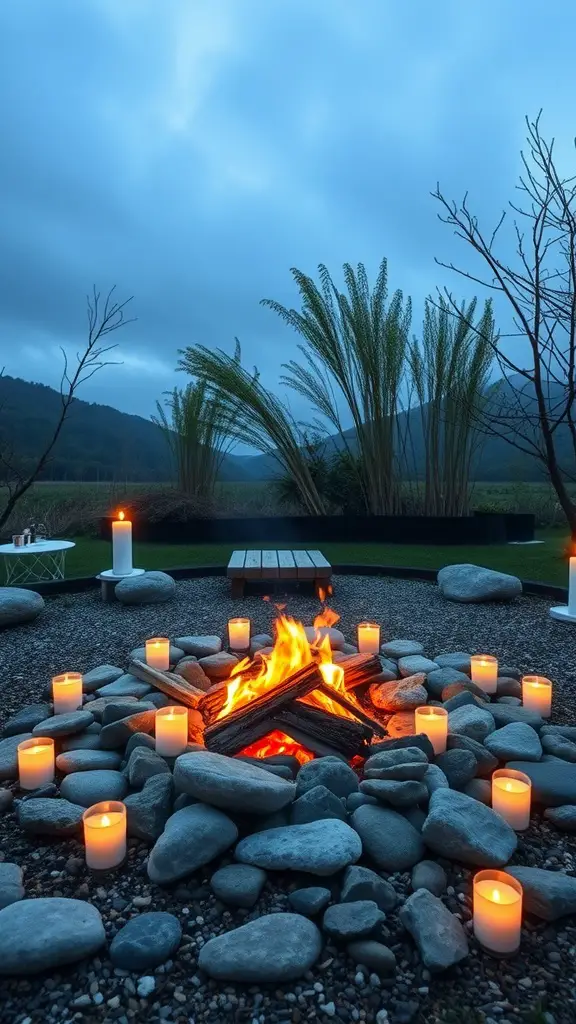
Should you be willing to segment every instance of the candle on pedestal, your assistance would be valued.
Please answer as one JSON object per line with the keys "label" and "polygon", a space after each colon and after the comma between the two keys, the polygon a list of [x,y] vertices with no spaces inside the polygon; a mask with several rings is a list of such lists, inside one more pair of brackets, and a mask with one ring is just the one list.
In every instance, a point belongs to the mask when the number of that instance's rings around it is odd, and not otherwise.
{"label": "candle on pedestal", "polygon": [[54,707],[54,714],[62,714],[72,712],[76,710],[82,706],[82,674],[74,672],[68,672],[52,678],[52,691]]}
{"label": "candle on pedestal", "polygon": [[318,667],[325,683],[334,687],[337,689],[341,687],[344,677],[344,670],[340,665],[326,662],[328,663],[321,663]]}
{"label": "candle on pedestal", "polygon": [[493,656],[482,654],[471,656],[471,677],[472,681],[482,688],[488,694],[496,693],[497,689],[498,665],[498,660]]}
{"label": "candle on pedestal", "polygon": [[119,866],[125,859],[127,846],[126,837],[126,808],[122,802],[114,801],[105,801],[89,807],[83,814],[84,834],[87,866],[92,869],[105,870]]}
{"label": "candle on pedestal", "polygon": [[157,637],[146,640],[145,646],[146,664],[152,668],[162,671],[168,671],[170,664],[170,642],[168,638]]}
{"label": "candle on pedestal", "polygon": [[186,747],[188,738],[188,711],[186,707],[176,706],[170,706],[157,709],[155,717],[155,748],[157,753],[166,757],[176,757],[183,753]]}
{"label": "candle on pedestal", "polygon": [[531,803],[531,780],[526,774],[509,768],[495,770],[492,776],[492,804],[493,810],[500,814],[515,831],[522,831],[529,828]]}
{"label": "candle on pedestal", "polygon": [[229,646],[230,650],[243,652],[248,650],[250,646],[250,630],[251,624],[249,618],[231,618],[228,623]]}
{"label": "candle on pedestal", "polygon": [[545,677],[533,675],[522,676],[522,701],[523,707],[538,714],[544,718],[550,717],[551,713],[552,691],[552,682]]}
{"label": "candle on pedestal", "polygon": [[113,564],[113,575],[122,576],[131,574],[133,570],[132,551],[132,523],[125,519],[125,515],[123,511],[119,511],[117,519],[112,522]]}
{"label": "candle on pedestal", "polygon": [[509,955],[515,953],[520,945],[522,910],[522,886],[514,877],[504,872],[492,869],[476,873],[473,884],[473,924],[475,937],[482,946],[489,951],[501,955]]}
{"label": "candle on pedestal", "polygon": [[415,709],[415,734],[423,733],[427,735],[434,749],[435,755],[446,752],[448,724],[448,713],[444,708],[433,706],[422,706]]}
{"label": "candle on pedestal", "polygon": [[53,782],[55,770],[54,743],[53,738],[34,737],[21,742],[17,747],[19,784],[22,789],[33,790]]}
{"label": "candle on pedestal", "polygon": [[380,649],[380,626],[376,624],[367,622],[363,622],[358,625],[357,630],[357,640],[359,653],[367,653],[378,654]]}

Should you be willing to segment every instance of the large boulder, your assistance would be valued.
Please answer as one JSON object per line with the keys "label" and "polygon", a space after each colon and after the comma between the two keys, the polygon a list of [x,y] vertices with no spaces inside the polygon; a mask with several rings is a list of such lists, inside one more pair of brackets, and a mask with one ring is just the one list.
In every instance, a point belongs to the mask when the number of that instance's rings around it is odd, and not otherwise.
{"label": "large boulder", "polygon": [[224,814],[215,808],[199,803],[180,809],[168,819],[165,829],[153,848],[148,859],[148,875],[151,881],[160,885],[173,883],[189,875],[221,854],[235,842],[238,834],[237,826]]}
{"label": "large boulder", "polygon": [[362,853],[362,843],[356,831],[344,822],[333,818],[297,825],[292,825],[265,830],[244,838],[237,846],[235,854],[238,861],[265,869],[282,871],[293,870],[321,876],[329,876],[358,861]]}
{"label": "large boulder", "polygon": [[106,936],[101,916],[98,910],[87,901],[56,897],[21,900],[0,911],[0,975],[29,975],[51,970],[78,961],[95,953],[105,944]]}
{"label": "large boulder", "polygon": [[517,835],[500,815],[471,797],[451,789],[439,789],[431,795],[428,815],[422,830],[422,838],[426,844],[437,856],[483,867],[501,867],[508,863],[517,846]]}
{"label": "large boulder", "polygon": [[516,577],[506,574],[471,564],[456,564],[444,567],[438,572],[437,581],[442,596],[450,600],[465,603],[476,603],[488,601],[501,601],[514,599],[522,594],[522,582]]}
{"label": "large boulder", "polygon": [[12,587],[0,587],[0,627],[5,627],[23,624],[34,620],[43,611],[45,604],[40,594],[22,588]]}
{"label": "large boulder", "polygon": [[207,751],[201,751],[182,755],[176,760],[174,771],[175,786],[181,791],[217,807],[232,811],[259,814],[269,814],[280,810],[292,802],[296,791],[294,784],[252,764]]}
{"label": "large boulder", "polygon": [[119,582],[115,588],[115,596],[121,603],[131,605],[162,603],[169,601],[175,596],[176,584],[172,577],[162,571],[148,571],[139,576],[127,577]]}

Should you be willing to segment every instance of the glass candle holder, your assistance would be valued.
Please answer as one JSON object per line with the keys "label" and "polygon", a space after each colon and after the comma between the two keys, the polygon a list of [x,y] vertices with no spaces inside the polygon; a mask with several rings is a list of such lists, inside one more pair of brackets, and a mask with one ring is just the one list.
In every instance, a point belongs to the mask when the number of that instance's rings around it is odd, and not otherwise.
{"label": "glass candle holder", "polygon": [[522,676],[522,703],[525,708],[538,714],[543,718],[547,718],[551,716],[552,693],[552,682],[545,677],[533,675]]}
{"label": "glass candle holder", "polygon": [[74,672],[68,672],[52,678],[52,691],[54,707],[54,714],[62,714],[72,712],[76,710],[82,706],[82,674]]}
{"label": "glass candle holder", "polygon": [[415,709],[415,734],[423,733],[427,735],[434,749],[435,755],[446,752],[448,725],[448,713],[444,708],[433,706],[422,706]]}
{"label": "glass candle holder", "polygon": [[248,651],[250,644],[250,634],[251,626],[250,619],[240,617],[230,619],[228,625],[229,647],[231,651],[238,651],[243,652]]}
{"label": "glass candle holder", "polygon": [[483,654],[471,656],[471,677],[472,681],[482,688],[488,694],[496,693],[497,689],[498,667],[498,661],[495,657]]}
{"label": "glass candle holder", "polygon": [[104,801],[91,806],[83,814],[84,835],[87,867],[97,870],[108,870],[122,864],[126,856],[127,843],[126,836],[126,809],[124,803],[117,801]]}
{"label": "glass candle holder", "polygon": [[168,671],[170,664],[170,643],[169,638],[157,637],[146,640],[145,646],[146,664],[150,667],[162,671]]}
{"label": "glass candle holder", "polygon": [[525,773],[508,768],[504,768],[495,771],[492,776],[492,808],[503,817],[514,830],[522,831],[528,828],[530,821],[531,799],[531,780]]}
{"label": "glass candle holder", "polygon": [[378,654],[380,649],[380,625],[368,622],[364,622],[357,625],[357,642],[359,653],[365,653]]}
{"label": "glass candle holder", "polygon": [[166,757],[177,757],[185,750],[188,738],[188,708],[179,706],[168,706],[157,710],[155,716],[155,748],[157,753]]}
{"label": "glass candle holder", "polygon": [[325,683],[337,689],[341,688],[344,678],[344,669],[339,665],[332,663],[323,663],[318,666],[320,672]]}
{"label": "glass candle holder", "polygon": [[48,737],[33,737],[19,743],[17,749],[19,784],[21,789],[28,790],[34,790],[54,781],[55,767],[54,740]]}
{"label": "glass candle holder", "polygon": [[476,874],[473,883],[473,926],[476,939],[486,950],[500,956],[508,956],[516,953],[520,945],[521,931],[523,891],[521,884],[512,876],[505,872],[489,868]]}

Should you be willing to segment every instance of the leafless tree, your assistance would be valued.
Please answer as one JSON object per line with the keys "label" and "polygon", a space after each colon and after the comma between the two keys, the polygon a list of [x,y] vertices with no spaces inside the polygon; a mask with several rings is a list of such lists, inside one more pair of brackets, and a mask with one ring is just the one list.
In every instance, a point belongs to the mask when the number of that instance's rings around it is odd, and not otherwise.
{"label": "leafless tree", "polygon": [[23,469],[18,456],[17,447],[6,438],[0,438],[0,481],[7,496],[4,506],[0,512],[0,529],[5,525],[17,504],[35,482],[47,464],[60,435],[79,388],[103,367],[118,364],[113,360],[106,358],[118,345],[105,343],[106,337],[137,318],[125,318],[125,309],[132,300],[132,296],[122,302],[117,302],[114,297],[115,285],[103,299],[95,287],[87,298],[87,338],[84,349],[76,353],[76,365],[72,371],[65,350],[61,348],[64,364],[60,386],[61,408],[53,429],[42,451],[33,462],[32,468]]}
{"label": "leafless tree", "polygon": [[[521,152],[523,170],[517,188],[523,194],[522,205],[508,204],[514,213],[515,259],[513,266],[495,252],[498,234],[508,214],[504,211],[491,234],[485,234],[469,209],[467,193],[459,206],[443,197],[438,185],[433,195],[445,209],[438,219],[454,227],[456,235],[471,246],[487,267],[486,279],[437,260],[439,264],[504,296],[511,309],[515,332],[493,337],[492,346],[504,379],[485,407],[484,429],[542,462],[576,541],[576,500],[569,485],[576,477],[576,177],[562,178],[558,172],[553,139],[549,144],[541,137],[540,115],[532,122],[527,117],[527,152]],[[522,356],[514,357],[503,340],[507,338],[520,338],[527,342],[528,366],[523,365]],[[461,314],[447,291],[454,313]]]}

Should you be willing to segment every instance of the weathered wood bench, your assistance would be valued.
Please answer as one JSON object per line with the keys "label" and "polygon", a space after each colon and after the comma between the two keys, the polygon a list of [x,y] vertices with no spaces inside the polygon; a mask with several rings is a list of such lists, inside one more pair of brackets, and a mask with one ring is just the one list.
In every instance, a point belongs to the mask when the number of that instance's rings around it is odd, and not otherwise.
{"label": "weathered wood bench", "polygon": [[236,550],[232,554],[227,567],[227,575],[231,582],[232,598],[243,597],[246,580],[306,580],[313,581],[315,591],[318,596],[321,590],[327,590],[332,576],[332,567],[319,550]]}

